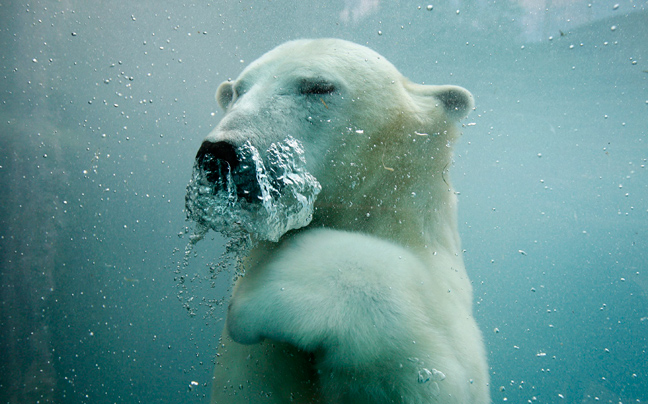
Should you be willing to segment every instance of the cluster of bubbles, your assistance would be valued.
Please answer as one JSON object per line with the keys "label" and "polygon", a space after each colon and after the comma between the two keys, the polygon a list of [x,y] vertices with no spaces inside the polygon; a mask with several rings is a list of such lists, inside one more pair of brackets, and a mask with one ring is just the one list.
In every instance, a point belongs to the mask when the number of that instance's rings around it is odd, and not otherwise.
{"label": "cluster of bubbles", "polygon": [[248,201],[238,195],[232,171],[228,171],[226,179],[220,184],[211,183],[206,177],[211,174],[195,163],[192,177],[187,187],[186,204],[187,218],[197,223],[191,242],[196,243],[211,229],[220,233],[229,238],[249,238],[276,242],[288,231],[306,226],[312,219],[315,200],[321,189],[320,182],[306,170],[303,147],[296,139],[289,137],[282,142],[273,143],[263,156],[249,141],[237,149],[237,158],[253,173],[245,173],[256,181],[260,190],[259,201]]}
{"label": "cluster of bubbles", "polygon": [[417,379],[420,384],[428,386],[429,391],[431,396],[434,397],[438,396],[440,393],[440,387],[438,382],[445,380],[446,376],[443,372],[434,368],[428,369],[423,361],[418,358],[408,358],[410,362],[415,363],[418,368]]}
{"label": "cluster of bubbles", "polygon": [[[208,180],[211,173],[196,162],[187,188],[186,205],[187,218],[196,223],[185,249],[183,259],[176,267],[177,296],[191,317],[198,314],[198,306],[207,307],[206,318],[214,315],[225,302],[226,296],[218,299],[197,298],[195,290],[202,281],[209,281],[212,287],[216,287],[215,279],[221,272],[233,270],[235,277],[245,274],[243,259],[256,241],[264,240],[276,242],[288,231],[306,226],[311,222],[314,209],[314,203],[321,189],[319,181],[307,171],[302,144],[290,136],[283,141],[272,144],[263,155],[249,141],[237,149],[237,158],[240,163],[238,169],[227,171],[226,178],[219,178],[216,183]],[[197,242],[203,239],[210,230],[214,230],[226,238],[225,250],[217,261],[208,264],[209,273],[205,279],[202,274],[188,272],[190,258],[196,254],[195,247]],[[237,190],[235,176],[243,176],[243,182],[256,181],[252,189],[258,190],[258,194],[251,198],[240,197],[242,190]],[[182,237],[190,232],[189,227],[178,235]],[[242,184],[240,177],[238,183]]]}

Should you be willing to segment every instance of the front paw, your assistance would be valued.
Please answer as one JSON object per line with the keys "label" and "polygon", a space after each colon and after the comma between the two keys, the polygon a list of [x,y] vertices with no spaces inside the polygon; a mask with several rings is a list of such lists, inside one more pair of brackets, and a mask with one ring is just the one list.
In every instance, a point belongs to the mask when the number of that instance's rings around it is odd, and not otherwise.
{"label": "front paw", "polygon": [[325,308],[327,293],[316,292],[300,283],[300,279],[288,279],[283,273],[272,266],[264,267],[262,273],[240,278],[229,305],[226,325],[229,335],[235,342],[248,345],[258,343],[265,339],[289,343],[304,350],[313,351],[320,346],[327,327],[326,320],[317,308]]}
{"label": "front paw", "polygon": [[228,334],[235,342],[246,345],[257,344],[263,340],[262,330],[266,328],[264,319],[268,317],[267,313],[258,313],[258,310],[263,310],[263,308],[251,307],[249,309],[245,307],[245,303],[241,303],[240,301],[233,298],[229,304],[226,322],[226,329]]}
{"label": "front paw", "polygon": [[332,350],[359,360],[359,351],[371,357],[377,354],[371,349],[376,339],[387,339],[390,346],[401,340],[411,340],[411,336],[401,330],[410,329],[408,321],[421,317],[415,300],[422,269],[419,260],[395,244],[361,234],[322,229],[306,231],[278,246],[276,253],[270,254],[238,280],[229,307],[227,327],[233,340],[243,344],[254,344],[265,338],[291,344],[301,349],[312,352],[319,349]]}

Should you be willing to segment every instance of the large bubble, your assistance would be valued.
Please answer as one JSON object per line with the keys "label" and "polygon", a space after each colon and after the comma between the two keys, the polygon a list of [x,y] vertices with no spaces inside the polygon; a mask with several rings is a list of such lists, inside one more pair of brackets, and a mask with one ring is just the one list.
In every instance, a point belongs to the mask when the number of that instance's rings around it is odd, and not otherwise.
{"label": "large bubble", "polygon": [[[195,162],[192,177],[187,187],[186,202],[187,218],[196,222],[195,240],[200,239],[210,228],[228,237],[238,238],[251,236],[253,239],[277,242],[285,232],[306,226],[311,222],[316,198],[321,189],[319,181],[307,171],[303,148],[300,142],[289,136],[282,142],[273,143],[263,156],[249,141],[237,149],[237,157],[245,171],[227,170],[226,178],[216,183],[208,181],[209,172]],[[257,182],[259,193],[257,200],[248,200],[239,196],[235,179],[236,175],[245,175]]]}

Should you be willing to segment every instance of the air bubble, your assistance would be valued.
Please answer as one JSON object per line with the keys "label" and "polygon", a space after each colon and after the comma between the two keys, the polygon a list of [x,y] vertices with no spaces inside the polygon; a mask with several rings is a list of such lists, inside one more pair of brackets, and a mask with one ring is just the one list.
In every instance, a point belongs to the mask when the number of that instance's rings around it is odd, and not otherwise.
{"label": "air bubble", "polygon": [[244,171],[233,174],[249,177],[258,184],[260,202],[250,202],[239,196],[232,172],[228,170],[226,178],[221,178],[217,184],[206,180],[210,174],[195,164],[192,178],[187,187],[186,205],[187,217],[203,227],[217,231],[228,237],[238,238],[247,235],[252,235],[257,239],[276,242],[286,232],[306,226],[310,223],[314,209],[314,202],[321,189],[319,182],[306,169],[303,149],[300,142],[290,136],[282,142],[273,143],[262,157],[258,150],[248,142],[237,149],[238,161],[250,163],[240,165]]}

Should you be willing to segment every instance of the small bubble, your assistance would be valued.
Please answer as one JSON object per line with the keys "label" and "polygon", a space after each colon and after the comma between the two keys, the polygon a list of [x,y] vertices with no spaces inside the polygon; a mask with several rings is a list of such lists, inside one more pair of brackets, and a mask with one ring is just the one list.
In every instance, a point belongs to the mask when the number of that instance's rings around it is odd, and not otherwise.
{"label": "small bubble", "polygon": [[611,31],[615,31],[617,28],[618,27],[614,25],[610,27]]}
{"label": "small bubble", "polygon": [[443,381],[446,377],[446,375],[442,372],[438,370],[433,368],[432,371],[432,376],[435,381]]}
{"label": "small bubble", "polygon": [[378,32],[378,35],[382,35],[382,31],[380,29]]}
{"label": "small bubble", "polygon": [[430,11],[434,10],[433,9],[433,4],[432,6],[431,4],[427,6],[427,10]]}
{"label": "small bubble", "polygon": [[425,383],[429,381],[431,377],[432,373],[427,369],[424,368],[418,372],[418,382],[421,383]]}

